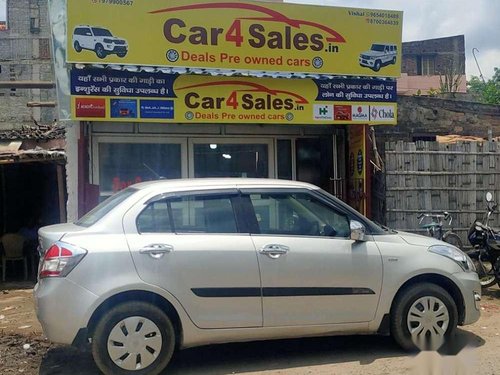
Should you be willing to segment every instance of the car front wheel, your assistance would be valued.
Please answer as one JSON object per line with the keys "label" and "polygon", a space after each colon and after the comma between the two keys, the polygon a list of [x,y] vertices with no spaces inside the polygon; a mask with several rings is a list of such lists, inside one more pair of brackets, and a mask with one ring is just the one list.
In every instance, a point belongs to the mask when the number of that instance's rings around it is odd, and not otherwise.
{"label": "car front wheel", "polygon": [[103,315],[96,326],[93,336],[92,354],[97,365],[104,374],[133,375],[155,375],[160,373],[168,364],[172,356],[175,346],[175,331],[169,318],[162,310],[151,304],[143,302],[129,302],[116,306]]}
{"label": "car front wheel", "polygon": [[391,311],[391,333],[397,343],[406,350],[412,351],[417,350],[437,350],[451,337],[455,334],[458,321],[458,314],[456,305],[453,299],[447,291],[437,285],[429,283],[423,283],[408,287],[397,296]]}
{"label": "car front wheel", "polygon": [[103,46],[99,44],[95,46],[95,52],[98,58],[102,59],[106,57],[106,51],[105,51]]}

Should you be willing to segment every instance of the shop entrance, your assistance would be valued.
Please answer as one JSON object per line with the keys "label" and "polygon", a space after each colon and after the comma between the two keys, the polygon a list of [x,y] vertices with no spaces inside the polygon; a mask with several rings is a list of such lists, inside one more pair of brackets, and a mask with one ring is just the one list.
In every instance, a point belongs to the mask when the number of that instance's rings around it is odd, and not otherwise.
{"label": "shop entrance", "polygon": [[274,152],[272,139],[249,139],[245,140],[213,138],[214,139],[191,139],[189,143],[190,147],[190,160],[189,177],[199,178],[206,177],[237,177],[260,178],[267,178],[274,177]]}
{"label": "shop entrance", "polygon": [[[235,137],[231,136],[186,136],[164,135],[160,137],[112,135],[94,135],[92,143],[92,179],[91,184],[95,186],[95,202],[101,201],[117,191],[137,182],[166,178],[244,177],[251,178],[274,178],[303,181],[314,184],[338,196],[332,187],[332,180],[343,174],[340,167],[343,163],[335,146],[338,141],[336,135],[302,136]],[[93,207],[85,207],[86,211]]]}

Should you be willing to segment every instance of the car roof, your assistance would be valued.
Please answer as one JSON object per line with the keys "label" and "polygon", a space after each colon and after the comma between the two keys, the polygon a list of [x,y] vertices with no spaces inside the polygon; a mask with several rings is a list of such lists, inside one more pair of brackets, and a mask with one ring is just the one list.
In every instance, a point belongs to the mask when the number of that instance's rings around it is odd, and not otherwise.
{"label": "car roof", "polygon": [[157,180],[139,183],[131,186],[136,189],[143,190],[161,190],[164,192],[170,191],[189,190],[222,189],[235,188],[299,188],[318,191],[319,187],[308,183],[296,181],[274,179],[258,178],[194,178],[192,179],[167,179]]}

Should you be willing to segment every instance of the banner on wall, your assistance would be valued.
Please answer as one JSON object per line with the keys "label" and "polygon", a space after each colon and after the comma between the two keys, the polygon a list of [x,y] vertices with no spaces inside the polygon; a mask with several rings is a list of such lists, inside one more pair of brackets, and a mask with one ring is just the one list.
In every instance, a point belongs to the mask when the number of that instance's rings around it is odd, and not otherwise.
{"label": "banner on wall", "polygon": [[400,76],[402,27],[402,12],[398,11],[335,7],[233,0],[211,1],[201,0],[68,0],[67,41],[67,62],[96,63],[247,70],[366,76],[396,77]]}
{"label": "banner on wall", "polygon": [[71,88],[72,116],[73,120],[178,123],[261,123],[304,124],[397,124],[396,82],[379,79],[331,79],[327,80],[232,77],[217,77],[197,75],[174,75],[158,73],[134,72],[96,69],[72,69],[71,74]]}
{"label": "banner on wall", "polygon": [[366,145],[366,127],[361,125],[354,126],[350,126],[348,132],[349,165],[348,168],[348,201],[351,206],[361,213],[365,215],[367,214],[367,209],[366,200],[367,196],[366,177],[367,166]]}

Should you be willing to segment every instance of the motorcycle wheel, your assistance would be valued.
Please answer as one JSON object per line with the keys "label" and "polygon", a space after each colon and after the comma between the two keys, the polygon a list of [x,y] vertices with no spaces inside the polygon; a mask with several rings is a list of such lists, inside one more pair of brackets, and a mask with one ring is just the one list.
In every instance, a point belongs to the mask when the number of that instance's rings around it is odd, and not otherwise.
{"label": "motorcycle wheel", "polygon": [[462,249],[463,245],[461,240],[459,236],[456,234],[452,232],[448,232],[444,234],[442,240],[460,249]]}
{"label": "motorcycle wheel", "polygon": [[497,282],[491,262],[487,261],[478,261],[477,259],[473,259],[473,262],[476,268],[479,278],[482,290],[488,288],[496,284]]}

